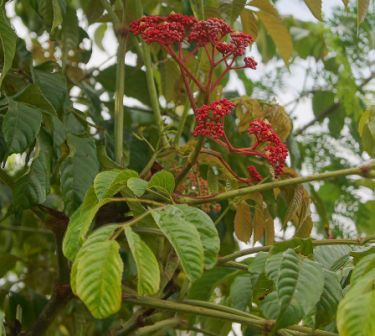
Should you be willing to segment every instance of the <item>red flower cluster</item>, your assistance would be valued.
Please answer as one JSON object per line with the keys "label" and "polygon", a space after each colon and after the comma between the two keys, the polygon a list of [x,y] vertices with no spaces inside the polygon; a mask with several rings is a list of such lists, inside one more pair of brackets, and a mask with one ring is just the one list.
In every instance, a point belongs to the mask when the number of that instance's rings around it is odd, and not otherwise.
{"label": "red flower cluster", "polygon": [[257,66],[257,62],[251,57],[245,57],[244,59],[245,67],[250,68],[255,70]]}
{"label": "red flower cluster", "polygon": [[272,166],[275,172],[275,176],[279,176],[281,174],[284,167],[286,158],[288,155],[288,151],[286,146],[272,128],[271,124],[267,121],[259,120],[255,120],[250,123],[250,126],[247,132],[251,135],[254,135],[256,138],[256,143],[253,148],[255,149],[262,144],[267,143],[267,146],[263,149],[265,156]]}
{"label": "red flower cluster", "polygon": [[212,103],[208,105],[204,105],[200,107],[195,110],[196,124],[195,131],[192,133],[196,136],[200,135],[210,137],[216,139],[221,138],[224,134],[224,117],[229,114],[232,110],[234,108],[235,104],[230,101],[226,99],[222,99]]}
{"label": "red flower cluster", "polygon": [[218,42],[226,35],[232,31],[232,29],[226,22],[221,19],[215,18],[210,18],[210,19],[198,21],[193,25],[190,33],[188,37],[189,42],[195,42],[199,46],[203,46],[208,43],[216,44]]}
{"label": "red flower cluster", "polygon": [[189,29],[197,20],[193,17],[173,13],[166,17],[154,16],[145,16],[140,19],[133,21],[130,25],[130,31],[136,35],[140,35],[146,43],[151,43],[155,42],[165,46],[167,46],[177,42],[182,42],[185,38],[185,29]]}

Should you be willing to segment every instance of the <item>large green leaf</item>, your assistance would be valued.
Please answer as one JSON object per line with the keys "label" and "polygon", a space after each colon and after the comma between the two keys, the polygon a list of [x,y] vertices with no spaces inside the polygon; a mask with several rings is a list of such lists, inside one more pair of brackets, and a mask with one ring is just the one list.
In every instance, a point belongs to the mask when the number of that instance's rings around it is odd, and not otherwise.
{"label": "large green leaf", "polygon": [[204,258],[204,252],[199,233],[195,225],[190,222],[186,219],[183,211],[177,207],[171,205],[164,208],[152,211],[152,216],[160,229],[169,241],[175,250],[180,260],[183,270],[191,281],[197,280],[203,274]]}
{"label": "large green leaf", "polygon": [[315,116],[319,116],[323,113],[334,104],[335,95],[333,92],[329,91],[318,90],[314,92],[312,100],[312,108]]}
{"label": "large green leaf", "polygon": [[85,304],[93,316],[98,319],[105,318],[115,313],[120,309],[122,300],[122,292],[121,283],[123,268],[123,264],[119,252],[120,245],[115,240],[109,240],[101,242],[97,242],[87,247],[80,257],[77,267],[76,278],[76,291],[77,295]]}
{"label": "large green leaf", "polygon": [[107,199],[102,199],[99,201],[96,196],[93,187],[91,187],[86,194],[83,202],[79,208],[75,210],[75,211],[70,218],[63,242],[63,253],[68,259],[73,260],[78,252],[94,218],[96,214],[100,207],[110,201]]}
{"label": "large green leaf", "polygon": [[79,250],[76,257],[73,262],[71,270],[70,277],[71,286],[73,293],[77,295],[76,282],[77,268],[81,257],[87,249],[96,243],[103,242],[109,240],[113,233],[115,229],[119,227],[117,224],[112,224],[101,227],[93,232],[87,239]]}
{"label": "large green leaf", "polygon": [[375,275],[375,269],[374,269],[363,277],[352,286],[346,294],[344,298],[339,305],[337,315],[337,326],[340,336],[362,336],[375,335],[375,291],[374,287]]}
{"label": "large green leaf", "polygon": [[152,251],[145,242],[141,239],[139,235],[133,231],[130,227],[125,228],[125,234],[131,251],[136,264],[137,270],[138,286],[137,284],[138,295],[152,295],[157,293],[159,289],[160,285],[160,271],[158,262],[155,256]]}
{"label": "large green leaf", "polygon": [[296,323],[311,312],[319,300],[323,291],[324,281],[324,277],[322,269],[319,264],[308,259],[304,259],[297,254],[293,249],[289,249],[281,254],[277,254],[269,258],[266,265],[267,276],[274,281],[276,290],[265,303],[262,308],[267,318],[275,318],[277,315],[277,326],[282,327]]}
{"label": "large green leaf", "polygon": [[33,143],[40,129],[42,119],[42,115],[41,111],[33,106],[24,103],[9,99],[8,110],[4,118],[2,126],[4,137],[8,147],[8,153],[22,153]]}
{"label": "large green leaf", "polygon": [[93,181],[99,169],[97,160],[95,143],[92,138],[79,137],[70,135],[68,137],[68,144],[70,152],[67,158],[63,162],[60,169],[60,177],[61,187],[65,204],[65,210],[67,214],[72,214],[76,208],[80,205],[86,192]]}
{"label": "large green leaf", "polygon": [[357,282],[369,272],[375,269],[375,254],[373,253],[362,258],[356,265],[351,276],[351,283],[353,284]]}
{"label": "large green leaf", "polygon": [[127,180],[127,187],[133,192],[135,196],[140,197],[144,194],[148,187],[148,182],[140,178],[136,177],[132,177]]}
{"label": "large green leaf", "polygon": [[231,306],[237,309],[245,311],[247,307],[251,304],[252,292],[253,292],[252,279],[252,274],[246,273],[237,276],[233,281],[230,287],[229,300]]}
{"label": "large green leaf", "polygon": [[349,255],[352,249],[346,245],[338,245],[336,246],[318,246],[314,248],[314,259],[318,262],[324,267],[329,270],[335,271],[341,268],[349,259]]}
{"label": "large green leaf", "polygon": [[0,81],[0,88],[4,79],[4,78],[12,66],[13,59],[15,55],[16,49],[17,36],[11,27],[7,18],[4,11],[4,7],[1,3],[0,10],[0,37],[2,49],[3,57],[3,65],[1,70]]}
{"label": "large green leaf", "polygon": [[185,220],[194,225],[198,231],[203,246],[204,252],[204,258],[205,268],[208,269],[213,268],[216,264],[218,255],[220,248],[220,241],[216,227],[214,223],[210,217],[206,213],[201,210],[197,208],[184,205],[176,205],[183,213]]}

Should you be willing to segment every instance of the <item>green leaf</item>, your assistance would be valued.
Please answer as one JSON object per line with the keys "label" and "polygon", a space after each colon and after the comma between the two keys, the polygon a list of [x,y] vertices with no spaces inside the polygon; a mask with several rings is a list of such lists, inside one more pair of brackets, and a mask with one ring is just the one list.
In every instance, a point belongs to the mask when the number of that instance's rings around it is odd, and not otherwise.
{"label": "green leaf", "polygon": [[152,211],[152,215],[156,223],[174,248],[180,260],[183,270],[191,281],[197,280],[203,274],[204,258],[204,252],[201,240],[197,228],[184,217],[184,212],[177,207],[172,205],[161,209]]}
{"label": "green leaf", "polygon": [[324,270],[324,286],[322,294],[319,301],[317,305],[316,318],[316,326],[324,326],[330,323],[335,316],[336,315],[337,307],[343,295],[341,286],[337,274],[328,270]]}
{"label": "green leaf", "polygon": [[103,45],[103,40],[108,27],[106,23],[102,23],[104,24],[100,24],[96,29],[94,35],[94,40],[96,44],[99,48],[101,50],[105,53],[105,49]]}
{"label": "green leaf", "polygon": [[351,284],[355,284],[356,283],[369,272],[375,269],[375,254],[371,254],[362,258],[356,265],[351,276]]}
{"label": "green leaf", "polygon": [[375,291],[374,287],[375,275],[375,270],[374,270],[363,277],[351,287],[339,305],[337,315],[337,326],[340,336],[362,336],[375,335],[375,319],[373,318],[375,315]]}
{"label": "green leaf", "polygon": [[169,194],[173,193],[175,186],[175,180],[173,174],[167,171],[160,171],[156,173],[151,177],[151,178],[148,185],[149,188],[162,189],[160,190],[165,191]]}
{"label": "green leaf", "polygon": [[236,277],[233,281],[230,287],[229,299],[230,305],[234,308],[245,311],[247,307],[251,304],[252,292],[253,291],[252,286],[252,275],[248,273],[246,274],[242,274]]}
{"label": "green leaf", "polygon": [[[267,318],[275,318],[277,312],[277,326],[280,328],[296,323],[311,312],[319,300],[323,291],[324,281],[323,271],[319,264],[308,259],[301,259],[293,249],[287,249],[284,253],[275,255],[268,259],[266,266],[267,276],[274,281],[276,290],[272,296],[266,302],[263,308]],[[277,296],[278,307],[271,307],[275,301]]]}
{"label": "green leaf", "polygon": [[370,0],[357,0],[357,25],[359,25],[364,19],[366,15],[370,2]]}
{"label": "green leaf", "polygon": [[275,44],[282,59],[284,60],[285,64],[288,64],[293,50],[293,45],[291,37],[288,30],[286,26],[282,21],[282,20],[274,6],[267,0],[252,0],[249,4],[252,6],[257,7],[260,11],[256,13],[258,17],[263,23]]}
{"label": "green leaf", "polygon": [[358,126],[358,130],[360,134],[362,142],[362,146],[365,151],[367,151],[370,156],[375,157],[375,111],[372,109],[366,111],[361,115]]}
{"label": "green leaf", "polygon": [[60,169],[60,179],[61,187],[65,204],[65,212],[71,215],[74,211],[81,203],[87,190],[88,190],[98,171],[99,167],[96,154],[95,142],[93,138],[87,138],[68,135],[68,144],[70,152],[67,158],[62,163]]}
{"label": "green leaf", "polygon": [[136,177],[132,177],[127,180],[127,187],[133,192],[135,196],[140,197],[144,194],[148,187],[149,183],[146,181],[140,178]]}
{"label": "green leaf", "polygon": [[335,93],[334,95],[334,93],[330,91],[325,91],[319,90],[314,92],[312,100],[312,108],[315,116],[318,116],[323,113],[334,104]]}
{"label": "green leaf", "polygon": [[322,0],[304,0],[306,4],[309,8],[311,12],[318,20],[322,21]]}
{"label": "green leaf", "polygon": [[61,25],[63,21],[64,10],[66,10],[66,5],[64,0],[52,0],[53,18],[51,30],[52,33],[59,25]]}
{"label": "green leaf", "polygon": [[13,255],[9,254],[2,255],[1,253],[0,258],[0,278],[4,277],[7,273],[7,272],[11,270],[15,267],[16,263],[19,259],[19,258]]}
{"label": "green leaf", "polygon": [[77,296],[82,300],[93,316],[95,318],[100,319],[105,318],[115,313],[120,309],[122,300],[122,292],[121,283],[123,268],[123,264],[119,252],[120,245],[115,240],[106,240],[108,241],[98,242],[87,247],[80,257],[77,267],[76,280],[76,288]]}
{"label": "green leaf", "polygon": [[94,218],[99,208],[110,201],[109,199],[102,199],[99,201],[96,196],[92,186],[87,192],[85,196],[84,200],[80,207],[73,213],[69,221],[67,229],[64,236],[63,245],[63,252],[66,257],[70,260],[74,260],[78,252]]}
{"label": "green leaf", "polygon": [[42,120],[42,114],[40,110],[30,105],[19,102],[9,99],[8,110],[4,118],[2,129],[4,134],[4,138],[8,146],[8,153],[22,153],[32,144],[39,132]]}
{"label": "green leaf", "polygon": [[104,198],[111,197],[113,196],[123,188],[127,186],[127,182],[129,178],[136,177],[138,176],[138,173],[129,169],[123,170],[116,169],[114,170],[100,172],[95,178],[94,181],[94,187],[97,198],[100,200]]}
{"label": "green leaf", "polygon": [[349,255],[352,250],[349,246],[345,245],[339,245],[335,246],[318,246],[314,248],[314,259],[318,262],[324,267],[328,270],[336,271],[340,269],[349,259]]}
{"label": "green leaf", "polygon": [[41,204],[45,201],[50,189],[51,166],[52,158],[52,147],[49,139],[45,133],[41,133],[38,139],[34,159],[27,174],[23,175],[16,183],[14,189],[14,204],[17,209],[27,209],[36,204]]}
{"label": "green leaf", "polygon": [[[144,89],[147,87],[146,76],[144,71],[132,66],[126,65],[125,70],[126,75],[125,78],[125,92],[128,97],[132,97],[138,100],[144,104],[149,106],[151,105],[148,90]],[[112,65],[107,68],[101,71],[96,78],[103,86],[107,90],[110,92],[115,92],[115,81],[113,80],[116,76],[116,65]]]}
{"label": "green leaf", "polygon": [[208,269],[212,268],[216,265],[217,261],[218,254],[220,249],[220,241],[219,237],[218,232],[214,223],[210,217],[206,213],[201,210],[197,208],[184,205],[176,205],[176,207],[183,211],[183,213],[185,220],[194,225],[198,231],[200,238],[204,251],[204,260],[205,268]]}
{"label": "green leaf", "polygon": [[12,66],[14,55],[15,57],[16,49],[17,36],[11,27],[5,13],[4,7],[5,6],[1,5],[0,10],[0,37],[2,49],[3,57],[3,65],[1,70],[0,81],[0,89],[4,78]]}
{"label": "green leaf", "polygon": [[52,105],[57,112],[63,111],[64,104],[68,95],[66,80],[65,76],[63,76],[57,64],[50,62],[46,62],[34,68],[33,72],[36,84],[38,84],[44,96]]}
{"label": "green leaf", "polygon": [[78,264],[81,257],[87,249],[96,243],[106,241],[110,239],[113,234],[114,230],[120,226],[113,224],[112,225],[108,225],[101,227],[93,232],[87,239],[79,250],[76,256],[72,265],[70,276],[70,281],[72,290],[75,295],[77,295],[76,283],[76,279]]}
{"label": "green leaf", "polygon": [[125,228],[125,234],[131,251],[136,264],[137,270],[137,275],[138,281],[137,290],[139,295],[152,295],[157,293],[159,289],[160,285],[160,271],[158,262],[155,256],[152,251],[145,242],[141,239],[139,235],[133,231],[130,227]]}
{"label": "green leaf", "polygon": [[225,281],[225,280],[233,275],[238,273],[238,269],[227,267],[216,267],[204,273],[201,278],[194,282],[191,287],[187,296],[191,299],[202,300],[209,300],[214,290],[217,286]]}

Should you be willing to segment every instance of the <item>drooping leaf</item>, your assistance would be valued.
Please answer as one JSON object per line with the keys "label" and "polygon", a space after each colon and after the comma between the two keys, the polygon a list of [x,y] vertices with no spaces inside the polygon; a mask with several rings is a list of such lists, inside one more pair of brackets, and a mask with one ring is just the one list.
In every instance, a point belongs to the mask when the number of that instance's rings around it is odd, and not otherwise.
{"label": "drooping leaf", "polygon": [[322,21],[322,0],[305,0],[306,5],[308,6],[311,12],[318,20]]}
{"label": "drooping leaf", "polygon": [[240,13],[241,18],[242,28],[243,32],[252,35],[254,39],[256,39],[258,32],[258,28],[256,19],[255,15],[249,10],[245,9]]}
{"label": "drooping leaf", "polygon": [[370,0],[357,0],[357,25],[359,25],[364,19],[368,10],[369,4],[370,4]]}
{"label": "drooping leaf", "polygon": [[99,173],[94,180],[94,185],[95,193],[99,201],[104,198],[105,198],[114,196],[118,191],[127,186],[127,182],[129,178],[139,176],[136,172],[128,169],[124,170],[115,169],[115,170],[104,171]]}
{"label": "drooping leaf", "polygon": [[203,274],[204,258],[204,252],[202,243],[197,228],[185,218],[183,211],[176,207],[171,205],[161,209],[152,211],[152,215],[156,223],[174,248],[180,260],[182,268],[190,280],[193,281],[197,280]]}
{"label": "drooping leaf", "polygon": [[375,290],[373,285],[375,280],[375,270],[372,270],[353,285],[345,295],[343,300],[339,304],[337,315],[337,326],[340,336],[366,336],[375,334],[375,319],[373,319],[375,312]]}
{"label": "drooping leaf", "polygon": [[287,28],[283,22],[274,6],[267,0],[252,0],[249,5],[256,7],[260,10],[257,14],[258,17],[262,22],[266,28],[267,31],[271,36],[275,44],[282,59],[284,60],[285,64],[288,64],[290,58],[293,50],[293,45],[292,40]]}
{"label": "drooping leaf", "polygon": [[122,296],[121,281],[123,269],[123,264],[119,252],[119,245],[114,239],[101,242],[96,242],[85,249],[84,253],[80,256],[76,276],[76,291],[78,296],[84,303],[94,317],[99,319],[107,317],[117,312],[121,308]]}
{"label": "drooping leaf", "polygon": [[2,49],[3,57],[3,64],[1,69],[0,82],[0,88],[4,79],[4,78],[12,66],[13,59],[16,52],[16,48],[17,36],[11,27],[7,18],[4,10],[4,6],[0,6],[0,37]]}
{"label": "drooping leaf", "polygon": [[159,289],[160,285],[160,271],[158,262],[155,256],[152,251],[148,246],[141,238],[138,234],[133,231],[130,227],[125,228],[125,234],[131,251],[137,267],[137,277],[138,281],[137,290],[139,295],[152,295],[157,293]]}
{"label": "drooping leaf", "polygon": [[23,175],[16,183],[14,189],[14,204],[17,209],[26,209],[31,207],[36,204],[41,204],[45,201],[50,189],[51,166],[52,162],[52,148],[49,137],[45,133],[41,133],[37,142],[36,152],[33,161],[27,174]]}
{"label": "drooping leaf", "polygon": [[250,208],[246,201],[242,201],[237,205],[236,210],[236,212],[234,220],[234,228],[236,235],[238,239],[244,242],[248,242],[251,236],[252,232],[252,225]]}
{"label": "drooping leaf", "polygon": [[251,274],[247,273],[245,274],[241,274],[236,277],[233,281],[230,287],[229,299],[230,305],[234,308],[245,311],[247,307],[251,304],[252,292],[253,291],[252,284],[252,278]]}
{"label": "drooping leaf", "polygon": [[170,195],[174,190],[175,186],[175,182],[173,174],[167,171],[159,171],[152,176],[149,182],[148,187],[151,188],[159,189],[166,192]]}
{"label": "drooping leaf", "polygon": [[9,99],[8,110],[3,120],[2,128],[5,140],[7,144],[9,153],[22,153],[33,143],[39,131],[42,120],[42,114],[40,110],[30,105],[19,102]]}
{"label": "drooping leaf", "polygon": [[[275,318],[275,313],[277,316],[277,326],[282,327],[296,323],[311,312],[319,300],[323,291],[324,281],[324,277],[322,269],[319,264],[308,259],[301,259],[294,250],[289,249],[281,254],[277,254],[268,259],[266,266],[267,276],[275,282],[276,290],[262,308],[265,313],[267,318]],[[277,299],[278,305],[273,304]],[[314,277],[314,282],[310,281]]]}
{"label": "drooping leaf", "polygon": [[79,137],[71,135],[68,136],[69,155],[63,162],[60,169],[60,177],[61,187],[65,204],[65,212],[71,215],[74,211],[81,203],[87,190],[88,190],[95,177],[99,169],[97,160],[95,143],[92,138]]}
{"label": "drooping leaf", "polygon": [[194,282],[191,287],[187,296],[191,299],[204,300],[209,300],[214,290],[219,284],[223,282],[229,277],[230,277],[238,272],[238,270],[234,268],[226,267],[216,267],[204,273],[201,278]]}
{"label": "drooping leaf", "polygon": [[76,283],[76,279],[78,264],[82,255],[83,255],[87,248],[91,247],[96,243],[108,241],[111,237],[113,233],[119,226],[115,224],[111,224],[113,225],[108,225],[101,227],[93,232],[87,239],[79,250],[73,262],[70,274],[70,281],[72,290],[75,295],[77,295]]}
{"label": "drooping leaf", "polygon": [[375,269],[375,254],[371,254],[362,258],[356,265],[351,276],[351,283],[354,284],[357,282],[369,272]]}
{"label": "drooping leaf", "polygon": [[339,270],[349,259],[349,255],[352,249],[346,245],[339,245],[335,246],[318,246],[314,248],[314,256],[315,260],[321,264],[325,268],[328,270],[335,271]]}
{"label": "drooping leaf", "polygon": [[323,326],[329,324],[333,317],[336,315],[337,307],[343,295],[341,286],[337,274],[328,270],[324,270],[324,286],[322,294],[319,301],[317,305],[316,320],[316,326]]}
{"label": "drooping leaf", "polygon": [[210,217],[206,213],[201,210],[197,208],[184,205],[175,205],[182,211],[184,216],[186,220],[195,226],[198,231],[203,246],[204,252],[204,260],[205,268],[208,269],[213,268],[216,264],[218,255],[220,248],[220,241],[218,233],[214,223]]}

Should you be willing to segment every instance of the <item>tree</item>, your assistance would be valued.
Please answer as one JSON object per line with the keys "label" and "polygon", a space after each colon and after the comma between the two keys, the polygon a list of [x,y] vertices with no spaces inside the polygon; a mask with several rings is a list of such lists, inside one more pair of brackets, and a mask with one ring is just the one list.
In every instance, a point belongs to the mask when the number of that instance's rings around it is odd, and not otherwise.
{"label": "tree", "polygon": [[[329,335],[366,336],[375,334],[374,305],[375,256],[374,252],[375,230],[374,176],[375,120],[373,97],[375,16],[368,9],[370,1],[344,2],[323,22],[322,1],[304,1],[317,20],[306,22],[294,17],[281,17],[274,3],[267,1],[111,1],[20,0],[1,3],[0,152],[0,243],[0,335],[178,335],[187,330],[192,335],[229,335],[235,323],[239,323],[243,335]],[[88,67],[93,48],[103,48],[104,35],[112,29],[117,40],[116,62],[108,66],[112,56],[98,67]],[[271,100],[285,91],[285,80],[299,66],[305,79],[295,99],[283,107]],[[311,102],[314,119],[295,128],[296,108],[302,102]],[[28,36],[23,41],[12,28],[21,19]],[[245,94],[226,84],[235,75]],[[259,63],[268,64],[256,78]],[[259,55],[248,50],[254,43]],[[16,16],[9,20],[13,8]]]}

